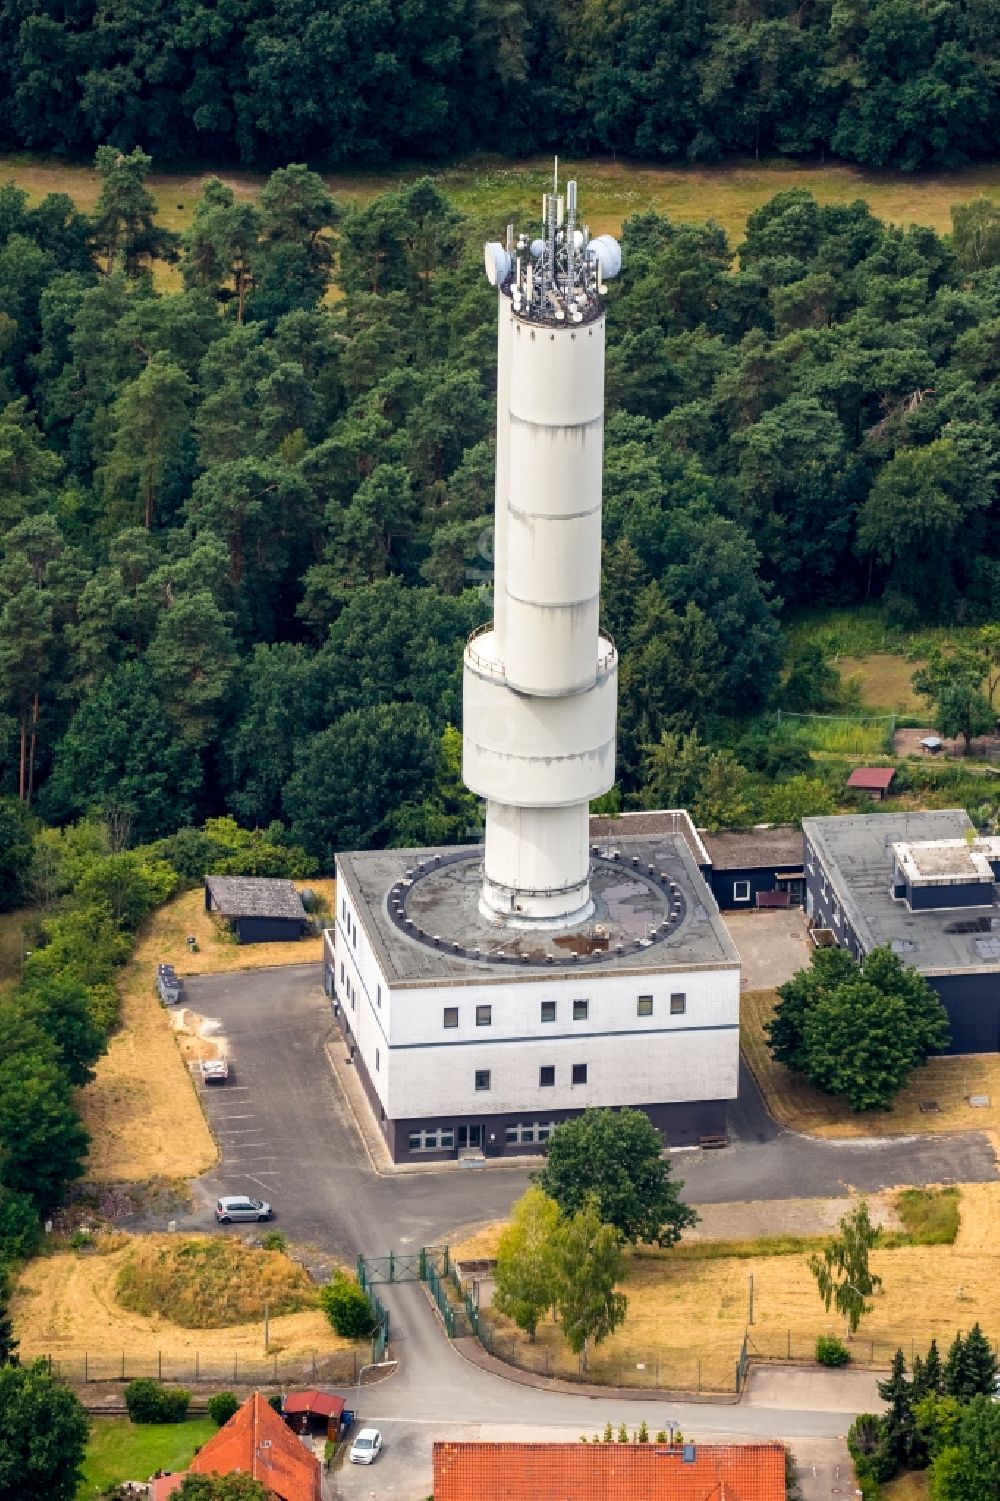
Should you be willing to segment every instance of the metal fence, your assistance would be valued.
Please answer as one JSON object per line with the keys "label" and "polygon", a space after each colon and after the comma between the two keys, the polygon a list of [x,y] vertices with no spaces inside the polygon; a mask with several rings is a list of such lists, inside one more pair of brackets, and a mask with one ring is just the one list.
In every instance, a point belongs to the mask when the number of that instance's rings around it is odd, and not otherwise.
{"label": "metal fence", "polygon": [[[925,1357],[931,1334],[915,1336],[911,1329],[878,1333],[870,1336],[861,1331],[848,1339],[842,1330],[829,1330],[841,1338],[849,1352],[851,1365],[884,1368],[889,1367],[897,1350],[902,1350],[908,1366],[912,1367],[914,1356]],[[792,1361],[798,1363],[816,1361],[816,1336],[785,1330],[763,1330],[755,1326],[747,1330],[744,1343],[750,1358],[770,1362]],[[971,1317],[966,1321],[940,1330],[936,1335],[939,1350],[943,1359],[957,1333],[966,1334],[973,1321]],[[996,1340],[990,1340],[995,1353],[1000,1353]]]}
{"label": "metal fence", "polygon": [[48,1354],[31,1357],[45,1359],[53,1373],[72,1383],[126,1382],[139,1378],[151,1378],[181,1385],[283,1385],[321,1382],[326,1385],[341,1386],[355,1384],[365,1357],[353,1351],[318,1352],[296,1357],[274,1355],[253,1357],[235,1351],[231,1356],[213,1352],[204,1356],[197,1351],[178,1357],[160,1352],[138,1353],[127,1351],[112,1355],[87,1352],[71,1356]]}

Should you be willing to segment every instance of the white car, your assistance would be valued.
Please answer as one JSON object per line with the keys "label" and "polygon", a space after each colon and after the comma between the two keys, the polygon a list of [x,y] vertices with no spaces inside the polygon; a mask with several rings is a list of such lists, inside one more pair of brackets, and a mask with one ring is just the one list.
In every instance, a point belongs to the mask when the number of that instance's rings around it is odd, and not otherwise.
{"label": "white car", "polygon": [[353,1442],[350,1449],[349,1458],[352,1463],[370,1464],[374,1462],[382,1448],[382,1438],[379,1430],[372,1428],[363,1428]]}

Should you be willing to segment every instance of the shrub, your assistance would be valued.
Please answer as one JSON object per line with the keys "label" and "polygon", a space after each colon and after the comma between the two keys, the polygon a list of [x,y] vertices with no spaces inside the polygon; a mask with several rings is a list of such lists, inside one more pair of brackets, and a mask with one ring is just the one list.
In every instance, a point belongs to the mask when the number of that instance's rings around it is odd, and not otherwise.
{"label": "shrub", "polygon": [[372,1306],[367,1296],[356,1280],[338,1269],[334,1274],[329,1284],[320,1290],[320,1301],[329,1321],[337,1334],[347,1339],[363,1339],[371,1336],[374,1332],[376,1320]]}
{"label": "shrub", "polygon": [[188,1390],[166,1388],[158,1381],[147,1378],[139,1378],[129,1383],[125,1389],[124,1397],[130,1421],[134,1423],[179,1423],[186,1421],[191,1394]]}
{"label": "shrub", "polygon": [[283,1397],[281,1393],[273,1393],[268,1396],[267,1400],[269,1405],[276,1413],[281,1414],[283,1407]]}
{"label": "shrub", "polygon": [[232,1392],[224,1391],[215,1394],[208,1399],[207,1406],[208,1415],[217,1426],[222,1427],[233,1417],[238,1410],[240,1405],[238,1400]]}
{"label": "shrub", "polygon": [[867,1485],[867,1494],[877,1494],[877,1490],[873,1490],[872,1481],[876,1486],[892,1478],[896,1471],[896,1463],[886,1437],[885,1420],[875,1414],[863,1413],[856,1418],[849,1429],[847,1439],[848,1449],[854,1461],[858,1480],[864,1492]]}
{"label": "shrub", "polygon": [[287,1249],[287,1237],[279,1230],[270,1230],[261,1237],[261,1245],[264,1250],[283,1252]]}
{"label": "shrub", "polygon": [[819,1336],[816,1343],[816,1359],[819,1364],[829,1367],[842,1367],[849,1363],[851,1356],[849,1350],[841,1340],[834,1336]]}

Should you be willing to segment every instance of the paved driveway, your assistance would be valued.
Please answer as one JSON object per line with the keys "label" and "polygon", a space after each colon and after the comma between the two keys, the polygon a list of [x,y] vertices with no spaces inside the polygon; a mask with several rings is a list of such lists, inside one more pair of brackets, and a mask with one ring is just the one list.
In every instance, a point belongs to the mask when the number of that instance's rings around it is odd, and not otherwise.
{"label": "paved driveway", "polygon": [[[297,1240],[350,1260],[360,1249],[372,1253],[435,1242],[444,1234],[504,1215],[529,1181],[525,1167],[445,1170],[383,1177],[373,1175],[322,1047],[334,1026],[315,965],[190,979],[186,984],[188,1004],[204,1015],[218,1018],[232,1062],[230,1082],[204,1090],[205,1107],[222,1152],[221,1165],[198,1184],[195,1223],[210,1224],[215,1197],[226,1192],[249,1192],[274,1203],[278,1224]],[[752,1077],[742,1070],[740,1099],[732,1112],[732,1146],[718,1152],[677,1152],[672,1160],[691,1203],[798,1197],[840,1197],[850,1190],[872,1192],[896,1185],[948,1181],[988,1181],[996,1176],[996,1158],[988,1139],[979,1133],[873,1141],[820,1141],[780,1129],[768,1116]]]}

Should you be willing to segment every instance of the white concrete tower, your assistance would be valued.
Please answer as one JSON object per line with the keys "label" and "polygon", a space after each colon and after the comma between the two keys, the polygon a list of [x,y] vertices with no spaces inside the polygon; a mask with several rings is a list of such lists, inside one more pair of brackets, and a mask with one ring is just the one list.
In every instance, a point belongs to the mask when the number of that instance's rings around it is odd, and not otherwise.
{"label": "white concrete tower", "polygon": [[576,183],[568,183],[565,204],[555,189],[543,199],[544,238],[513,237],[486,246],[486,275],[498,289],[498,363],[494,621],[471,637],[464,658],[464,778],[469,788],[487,801],[482,909],[486,915],[519,927],[568,927],[590,916],[588,803],[614,785],[617,657],[613,643],[599,632],[605,340],[604,281],[620,269],[620,248],[609,235],[591,239],[576,223]]}

